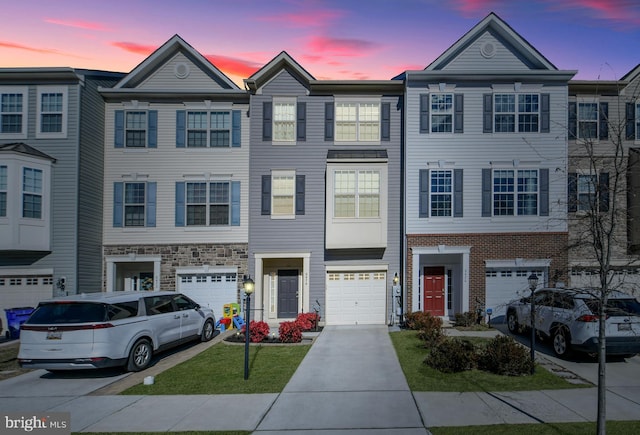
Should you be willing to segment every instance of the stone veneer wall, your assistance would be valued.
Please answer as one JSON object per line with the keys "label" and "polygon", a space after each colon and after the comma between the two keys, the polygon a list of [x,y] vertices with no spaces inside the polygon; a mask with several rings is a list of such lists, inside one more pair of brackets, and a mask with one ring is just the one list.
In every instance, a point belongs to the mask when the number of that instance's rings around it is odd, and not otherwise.
{"label": "stone veneer wall", "polygon": [[[131,253],[148,256],[161,256],[160,290],[173,290],[177,288],[176,277],[176,268],[189,267],[197,267],[205,265],[214,266],[233,266],[238,267],[238,285],[242,287],[242,276],[248,274],[248,244],[243,243],[235,244],[202,244],[180,245],[135,245],[103,246],[103,256],[125,256]],[[106,284],[106,277],[103,275],[103,291]]]}
{"label": "stone veneer wall", "polygon": [[485,260],[503,260],[519,258],[528,259],[550,259],[549,274],[549,285],[553,286],[558,281],[567,282],[567,254],[568,234],[564,232],[553,233],[499,233],[483,234],[407,235],[407,254],[406,313],[412,312],[412,290],[413,262],[412,247],[428,247],[441,245],[454,246],[470,246],[469,306],[473,308],[476,297],[485,302]]}

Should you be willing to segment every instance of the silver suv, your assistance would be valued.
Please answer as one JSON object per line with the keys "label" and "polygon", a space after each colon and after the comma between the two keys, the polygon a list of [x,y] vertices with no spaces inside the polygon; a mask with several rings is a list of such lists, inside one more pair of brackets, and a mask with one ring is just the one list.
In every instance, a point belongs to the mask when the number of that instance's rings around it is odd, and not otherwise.
{"label": "silver suv", "polygon": [[192,340],[210,341],[214,335],[215,318],[211,309],[201,307],[185,295],[170,291],[159,292],[123,292],[83,294],[53,299],[41,302],[26,322],[22,324],[18,359],[21,366],[27,368],[40,368],[50,370],[89,369],[124,365],[128,371],[141,371],[150,364],[152,356],[155,352]]}
{"label": "silver suv", "polygon": [[[557,356],[565,357],[573,350],[593,354],[598,352],[598,333],[599,329],[598,316],[600,301],[586,290],[554,288],[544,288],[534,292],[535,328],[539,334],[551,338],[553,350]],[[605,311],[607,315],[606,324],[606,351],[608,355],[632,356],[640,352],[640,303],[630,295],[617,291],[611,291]],[[509,303],[506,311],[507,327],[511,333],[519,333],[523,327],[531,328],[531,301],[530,296]]]}

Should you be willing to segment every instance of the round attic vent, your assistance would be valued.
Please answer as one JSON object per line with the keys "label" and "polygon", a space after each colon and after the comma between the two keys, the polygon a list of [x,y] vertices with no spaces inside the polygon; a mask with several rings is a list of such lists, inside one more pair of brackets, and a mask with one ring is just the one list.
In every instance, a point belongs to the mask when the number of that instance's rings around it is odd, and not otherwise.
{"label": "round attic vent", "polygon": [[480,49],[482,56],[486,58],[490,58],[494,57],[496,52],[496,48],[493,42],[486,42],[481,45]]}
{"label": "round attic vent", "polygon": [[189,77],[188,76],[190,72],[189,66],[185,63],[177,63],[174,68],[175,76],[180,79],[185,79],[183,78]]}

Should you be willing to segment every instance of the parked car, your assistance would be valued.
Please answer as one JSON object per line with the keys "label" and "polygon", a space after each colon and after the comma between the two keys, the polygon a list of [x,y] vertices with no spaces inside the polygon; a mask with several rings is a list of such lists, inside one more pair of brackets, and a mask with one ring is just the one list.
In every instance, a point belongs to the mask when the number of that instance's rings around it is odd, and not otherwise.
{"label": "parked car", "polygon": [[26,322],[22,324],[18,360],[23,368],[40,368],[50,370],[90,369],[117,366],[123,366],[129,371],[140,371],[149,366],[153,353],[193,340],[209,341],[213,338],[215,330],[215,318],[211,309],[202,307],[185,295],[170,291],[157,292],[119,292],[82,294],[52,299],[40,303]]}
{"label": "parked car", "polygon": [[[594,296],[592,291],[577,289],[545,288],[534,292],[535,327],[538,334],[551,338],[553,350],[557,356],[564,357],[574,350],[593,354],[598,352],[599,311],[600,301]],[[609,295],[606,308],[606,351],[608,355],[632,356],[640,352],[640,303],[630,295],[617,291],[612,291]],[[507,326],[510,332],[518,333],[523,327],[529,329],[531,325],[531,301],[530,296],[509,303],[506,310]]]}

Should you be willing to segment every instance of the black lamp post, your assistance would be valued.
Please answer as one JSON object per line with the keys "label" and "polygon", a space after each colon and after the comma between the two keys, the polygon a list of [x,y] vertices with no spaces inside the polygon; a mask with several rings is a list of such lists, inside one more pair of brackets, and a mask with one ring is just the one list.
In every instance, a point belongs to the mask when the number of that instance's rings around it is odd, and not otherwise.
{"label": "black lamp post", "polygon": [[249,324],[250,326],[250,297],[254,290],[254,281],[248,276],[244,276],[243,285],[244,290],[246,295],[245,324],[245,348],[244,371],[244,379],[247,380],[249,376],[249,353],[250,331]]}
{"label": "black lamp post", "polygon": [[535,320],[535,308],[534,293],[536,288],[538,284],[538,278],[536,274],[532,273],[528,278],[529,287],[531,291],[530,308],[531,332],[531,374],[535,373],[535,339],[536,335]]}

